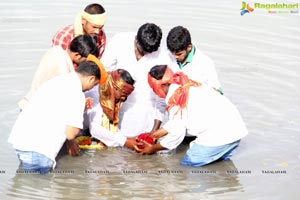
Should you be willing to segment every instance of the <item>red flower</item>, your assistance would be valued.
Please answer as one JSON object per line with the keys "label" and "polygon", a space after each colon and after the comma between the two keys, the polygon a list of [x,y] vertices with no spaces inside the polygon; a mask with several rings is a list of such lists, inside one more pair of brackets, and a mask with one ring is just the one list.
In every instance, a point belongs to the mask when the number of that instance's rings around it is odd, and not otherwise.
{"label": "red flower", "polygon": [[[150,144],[154,144],[154,141],[152,137],[147,133],[141,133],[141,134],[137,136],[136,140],[137,142],[141,142],[142,140]],[[143,149],[146,147],[143,145],[138,145],[138,148]]]}

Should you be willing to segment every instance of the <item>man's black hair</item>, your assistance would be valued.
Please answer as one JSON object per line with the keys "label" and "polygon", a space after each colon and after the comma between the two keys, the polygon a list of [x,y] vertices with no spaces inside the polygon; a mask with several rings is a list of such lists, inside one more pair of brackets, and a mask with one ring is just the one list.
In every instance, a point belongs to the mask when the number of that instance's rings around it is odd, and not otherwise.
{"label": "man's black hair", "polygon": [[118,69],[118,73],[119,71],[120,76],[122,79],[123,80],[127,83],[131,85],[134,85],[135,81],[132,77],[130,73],[127,71],[123,69]]}
{"label": "man's black hair", "polygon": [[101,14],[105,13],[105,9],[99,4],[93,3],[95,4],[89,4],[89,5],[85,7],[84,11],[90,14]]}
{"label": "man's black hair", "polygon": [[85,35],[80,35],[76,37],[71,41],[69,49],[73,52],[78,52],[82,57],[86,57],[89,55],[87,54],[92,54],[97,57],[98,57],[99,53],[99,50],[98,50],[96,41],[89,35],[87,34],[83,34]]}
{"label": "man's black hair", "polygon": [[167,38],[167,45],[168,49],[172,52],[177,52],[182,51],[187,49],[187,48],[191,43],[191,37],[190,33],[187,28],[185,28],[181,26],[176,26],[169,31]]}
{"label": "man's black hair", "polygon": [[163,77],[166,71],[167,67],[167,65],[157,65],[153,67],[152,67],[149,73],[151,76],[157,80],[161,80]]}
{"label": "man's black hair", "polygon": [[97,64],[91,61],[84,61],[82,62],[81,62],[75,70],[78,73],[84,76],[95,76],[99,81],[101,77],[100,73],[100,70]]}
{"label": "man's black hair", "polygon": [[152,23],[145,23],[138,29],[137,36],[137,41],[142,48],[144,52],[149,53],[156,51],[159,48],[162,37],[162,31],[160,27]]}

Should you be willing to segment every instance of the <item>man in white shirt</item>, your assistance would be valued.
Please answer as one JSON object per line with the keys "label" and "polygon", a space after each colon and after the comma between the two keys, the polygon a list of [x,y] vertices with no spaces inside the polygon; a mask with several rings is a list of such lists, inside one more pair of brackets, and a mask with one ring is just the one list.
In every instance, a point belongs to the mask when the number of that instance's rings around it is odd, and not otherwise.
{"label": "man in white shirt", "polygon": [[106,145],[112,147],[125,146],[129,148],[134,149],[134,145],[137,143],[135,138],[127,138],[120,132],[118,128],[119,116],[119,112],[122,105],[126,100],[129,95],[134,91],[134,81],[129,73],[126,70],[120,69],[108,72],[108,78],[106,83],[85,92],[85,98],[92,98],[92,103],[91,108],[87,109],[84,115],[84,129],[88,129],[92,137],[96,138]]}
{"label": "man in white shirt", "polygon": [[[67,74],[58,76],[46,82],[41,86],[37,90],[34,94],[26,107],[20,113],[12,129],[8,142],[12,144],[20,161],[22,169],[39,172],[43,174],[48,172],[55,167],[56,163],[55,159],[66,139],[72,141],[82,128],[83,120],[83,115],[85,107],[85,97],[83,91],[87,91],[99,83],[100,75],[99,67],[93,62],[81,62],[75,72],[71,72]],[[79,153],[79,147],[75,151],[75,155]]]}
{"label": "man in white shirt", "polygon": [[68,73],[74,71],[74,64],[77,66],[79,63],[86,60],[89,54],[95,55],[97,57],[99,53],[96,43],[92,37],[88,35],[81,35],[74,38],[71,43],[69,47],[65,50],[60,46],[55,46],[48,50],[42,58],[33,78],[31,85],[30,91],[18,102],[20,109],[24,109],[33,94],[37,89],[39,87],[46,81],[59,75]]}
{"label": "man in white shirt", "polygon": [[159,65],[152,68],[149,74],[148,80],[149,84],[156,94],[166,99],[169,115],[169,119],[163,127],[152,134],[152,137],[156,139],[161,138],[158,143],[153,145],[147,144],[144,149],[135,148],[142,154],[151,154],[157,151],[165,149],[174,149],[182,142],[186,134],[196,136],[195,140],[191,142],[190,147],[181,163],[183,166],[202,166],[211,163],[220,159],[227,160],[231,157],[233,152],[239,144],[241,139],[248,134],[246,127],[236,107],[224,96],[207,85],[189,79],[186,75],[181,72],[173,73],[170,68],[165,65]]}
{"label": "man in white shirt", "polygon": [[167,51],[160,47],[162,32],[159,26],[152,23],[146,23],[141,26],[136,33],[119,33],[112,38],[108,44],[101,60],[108,71],[112,71],[118,69],[125,69],[130,73],[135,81],[135,89],[123,105],[120,112],[120,120],[119,127],[123,135],[129,137],[136,136],[143,132],[150,132],[155,130],[160,127],[160,125],[165,113],[165,102],[156,95],[149,86],[147,82],[147,75],[152,66],[159,64],[169,64],[173,61]]}
{"label": "man in white shirt", "polygon": [[192,43],[190,33],[187,28],[180,26],[176,26],[169,31],[167,38],[167,47],[172,53],[177,62],[180,71],[181,71],[185,74],[191,79],[195,81],[200,82],[214,88],[223,94],[223,90],[221,86],[216,72],[214,63],[208,56],[201,52],[199,48],[196,45]]}

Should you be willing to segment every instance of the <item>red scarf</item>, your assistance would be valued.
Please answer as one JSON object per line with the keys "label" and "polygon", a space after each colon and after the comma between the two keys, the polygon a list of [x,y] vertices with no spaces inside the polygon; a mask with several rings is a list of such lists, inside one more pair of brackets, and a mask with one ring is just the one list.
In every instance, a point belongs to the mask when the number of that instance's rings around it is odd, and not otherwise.
{"label": "red scarf", "polygon": [[168,67],[167,67],[163,77],[161,80],[158,80],[154,78],[149,74],[148,75],[148,82],[150,86],[158,96],[162,98],[166,98],[166,94],[165,93],[162,89],[161,86],[164,84],[168,84],[172,78],[174,74],[172,70]]}
{"label": "red scarf", "polygon": [[175,91],[169,99],[167,107],[168,112],[171,108],[175,106],[179,106],[179,110],[183,109],[187,106],[189,90],[190,86],[201,86],[201,83],[192,80],[187,77],[184,73],[180,72],[178,72],[174,74],[168,66],[164,75],[162,79],[158,80],[154,78],[149,74],[148,75],[148,82],[150,86],[154,91],[156,94],[162,98],[166,98],[166,93],[162,90],[161,85],[164,84],[175,84],[180,85]]}
{"label": "red scarf", "polygon": [[195,86],[193,87],[201,86],[201,83],[200,83],[187,78],[189,77],[187,76],[181,72],[178,72],[174,74],[171,81],[171,84],[176,84],[180,85],[175,91],[169,99],[167,107],[167,109],[169,112],[171,108],[175,106],[179,106],[179,110],[180,110],[184,109],[187,105],[189,93],[189,90],[190,86]]}

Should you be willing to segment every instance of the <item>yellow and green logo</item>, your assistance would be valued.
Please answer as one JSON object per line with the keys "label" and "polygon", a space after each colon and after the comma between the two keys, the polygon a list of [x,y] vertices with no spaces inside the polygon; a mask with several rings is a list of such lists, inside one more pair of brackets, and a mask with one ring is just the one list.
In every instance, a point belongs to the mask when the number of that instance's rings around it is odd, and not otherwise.
{"label": "yellow and green logo", "polygon": [[266,10],[267,12],[272,14],[277,13],[281,14],[286,13],[290,13],[294,14],[299,13],[299,4],[297,3],[257,3],[257,2],[252,4],[253,6],[251,7],[248,2],[247,4],[244,0],[242,3],[241,13],[240,11],[241,16],[242,16],[247,13],[253,12],[255,8],[255,10]]}
{"label": "yellow and green logo", "polygon": [[241,16],[242,16],[247,13],[253,12],[255,10],[251,7],[250,6],[250,5],[243,1],[242,4],[242,8],[240,10],[242,11],[240,12]]}

